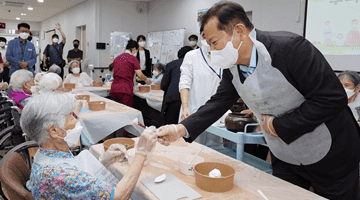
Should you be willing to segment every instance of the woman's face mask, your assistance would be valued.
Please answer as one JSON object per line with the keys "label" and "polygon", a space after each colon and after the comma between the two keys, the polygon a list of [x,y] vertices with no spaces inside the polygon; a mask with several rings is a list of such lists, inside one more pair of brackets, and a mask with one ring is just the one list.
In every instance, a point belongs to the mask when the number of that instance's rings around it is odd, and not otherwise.
{"label": "woman's face mask", "polygon": [[79,74],[80,72],[80,68],[78,67],[74,68],[73,67],[72,72],[75,74]]}
{"label": "woman's face mask", "polygon": [[158,76],[160,73],[159,72],[154,70],[153,72],[153,76]]}
{"label": "woman's face mask", "polygon": [[77,145],[80,138],[81,133],[82,129],[80,122],[77,122],[74,128],[72,129],[66,130],[67,135],[64,138],[59,136],[58,137],[62,139],[67,143],[69,147],[73,147]]}

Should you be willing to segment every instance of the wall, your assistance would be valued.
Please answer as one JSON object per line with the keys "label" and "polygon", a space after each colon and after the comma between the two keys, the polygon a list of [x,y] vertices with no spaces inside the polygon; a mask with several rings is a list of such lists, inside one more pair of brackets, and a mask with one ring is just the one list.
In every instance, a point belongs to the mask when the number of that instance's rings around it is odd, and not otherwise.
{"label": "wall", "polygon": [[32,29],[29,31],[40,31],[41,29],[41,22],[30,22],[24,21],[18,20],[20,21],[14,20],[6,20],[0,19],[0,22],[5,23],[6,23],[6,30],[10,30],[12,29],[16,30],[18,29],[17,26],[19,23],[23,23],[24,22],[29,24],[30,25],[30,29]]}
{"label": "wall", "polygon": [[[111,31],[128,32],[132,33],[133,40],[134,39],[141,34],[147,36],[147,14],[146,9],[143,13],[138,13],[136,9],[136,3],[134,2],[114,0],[100,0],[99,37],[101,42],[110,43],[110,35]],[[100,55],[99,60],[100,60],[99,67],[106,67],[112,62],[110,59],[110,46],[106,46],[106,50],[99,50]]]}
{"label": "wall", "polygon": [[[60,23],[62,29],[66,37],[66,44],[65,44],[63,57],[65,61],[69,50],[73,49],[72,41],[76,38],[76,27],[79,26],[86,25],[86,38],[89,45],[87,52],[87,58],[90,58],[91,62],[89,63],[95,63],[95,67],[98,60],[94,58],[96,58],[98,54],[96,50],[96,37],[97,29],[95,24],[96,14],[96,4],[95,0],[89,0],[74,7],[45,20],[41,24],[41,31],[45,31],[54,29],[56,23]],[[49,38],[46,36],[45,40],[40,40],[41,51],[42,53],[49,41]],[[61,41],[62,39],[60,32],[57,30],[56,32],[59,36]]]}
{"label": "wall", "polygon": [[[302,35],[303,33],[304,19],[305,1],[301,0],[273,0],[269,1],[259,0],[230,0],[238,3],[244,7],[245,11],[252,11],[252,21],[255,27],[262,30],[273,31],[283,30],[293,32]],[[150,3],[148,14],[148,32],[162,30],[186,28],[185,45],[189,45],[188,38],[189,35],[196,33],[200,36],[197,29],[197,11],[201,9],[208,9],[220,0],[157,0]],[[301,11],[300,22],[297,22],[296,19],[299,13],[300,1],[301,3]]]}

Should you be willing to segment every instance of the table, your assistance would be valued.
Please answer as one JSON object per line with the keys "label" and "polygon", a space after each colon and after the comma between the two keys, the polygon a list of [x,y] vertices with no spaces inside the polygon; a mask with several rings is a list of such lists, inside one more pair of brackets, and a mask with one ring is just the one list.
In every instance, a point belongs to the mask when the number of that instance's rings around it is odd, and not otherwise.
{"label": "table", "polygon": [[[224,138],[234,142],[237,143],[237,148],[236,159],[241,161],[243,160],[244,148],[244,144],[266,144],[266,142],[262,132],[255,132],[247,133],[245,129],[245,132],[241,132],[235,133],[226,129],[225,127],[220,127],[212,125],[205,131]],[[259,125],[257,124],[251,124],[254,125]]]}
{"label": "table", "polygon": [[[139,199],[157,199],[139,180],[151,177],[160,175],[164,173],[171,173],[203,196],[201,199],[216,200],[214,199],[229,200],[237,199],[235,200],[255,199],[264,200],[257,191],[259,188],[270,200],[279,199],[295,199],[320,200],[325,199],[309,191],[303,189],[259,170],[233,158],[229,157],[207,147],[199,154],[206,161],[221,162],[229,164],[236,170],[233,189],[224,193],[213,193],[202,190],[196,186],[194,176],[187,176],[182,174],[179,169],[178,159],[185,155],[194,155],[204,147],[204,146],[195,142],[191,143],[187,143],[181,139],[179,142],[172,143],[169,147],[158,144],[148,165],[144,166],[137,184],[131,199],[141,200]],[[127,162],[111,164],[108,169],[120,180],[129,169]],[[104,149],[102,143],[91,147],[90,151],[98,158],[100,155],[104,154]],[[137,142],[139,138],[132,138]]]}
{"label": "table", "polygon": [[105,101],[106,105],[105,110],[101,111],[93,111],[89,113],[81,113],[79,116],[79,121],[83,127],[83,131],[92,144],[96,144],[100,140],[117,130],[122,128],[136,136],[140,136],[142,132],[141,128],[132,124],[132,119],[138,118],[141,123],[143,123],[143,118],[141,112],[133,108],[127,106],[108,99],[104,98],[92,93],[85,90],[75,89],[72,91],[78,95],[90,95],[90,101]]}
{"label": "table", "polygon": [[102,97],[105,97],[110,96],[110,92],[111,86],[105,86],[105,85],[101,87],[88,86],[80,87],[73,90],[85,90],[89,92],[91,92]]}
{"label": "table", "polygon": [[143,99],[145,99],[148,105],[158,111],[161,112],[161,110],[163,99],[164,91],[160,90],[151,90],[150,92],[146,93],[140,93],[136,87],[133,94]]}

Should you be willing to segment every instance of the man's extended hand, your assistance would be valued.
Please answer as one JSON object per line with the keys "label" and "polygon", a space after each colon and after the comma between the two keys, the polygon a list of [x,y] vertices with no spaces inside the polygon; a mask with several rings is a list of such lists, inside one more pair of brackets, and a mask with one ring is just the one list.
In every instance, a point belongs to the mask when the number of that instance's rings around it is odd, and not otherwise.
{"label": "man's extended hand", "polygon": [[176,125],[174,124],[170,125],[168,125],[160,127],[158,130],[157,137],[158,135],[158,142],[166,146],[170,145],[170,143],[178,141],[181,138],[179,137],[184,137],[186,134],[185,126],[181,124]]}

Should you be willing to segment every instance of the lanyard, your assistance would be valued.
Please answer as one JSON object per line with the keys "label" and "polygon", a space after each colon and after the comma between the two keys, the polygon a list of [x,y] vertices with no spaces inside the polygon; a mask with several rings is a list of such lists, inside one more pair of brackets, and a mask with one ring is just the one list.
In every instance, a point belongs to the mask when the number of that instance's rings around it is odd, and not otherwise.
{"label": "lanyard", "polygon": [[20,43],[21,51],[23,59],[21,60],[24,60],[24,56],[26,45],[26,41],[25,44],[24,43],[23,45],[21,40]]}
{"label": "lanyard", "polygon": [[221,79],[221,69],[219,70],[219,74],[217,74],[213,68],[209,65],[204,56],[201,47],[200,50],[204,60],[210,69]]}

